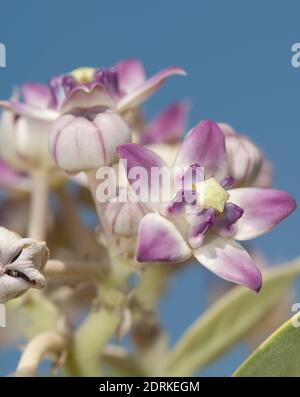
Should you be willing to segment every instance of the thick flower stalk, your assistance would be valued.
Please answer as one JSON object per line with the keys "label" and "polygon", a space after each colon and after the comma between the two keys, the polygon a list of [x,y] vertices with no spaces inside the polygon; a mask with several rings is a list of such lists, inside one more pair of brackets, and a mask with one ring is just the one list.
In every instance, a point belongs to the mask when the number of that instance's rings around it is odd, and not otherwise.
{"label": "thick flower stalk", "polygon": [[42,273],[49,255],[45,242],[40,242],[27,238],[22,238],[1,226],[0,231],[0,303],[5,303],[10,300],[18,297],[26,292],[29,288],[43,288],[46,283],[45,278]]}
{"label": "thick flower stalk", "polygon": [[[289,194],[275,189],[245,188],[230,189],[235,180],[228,175],[228,164],[224,134],[216,123],[204,120],[191,130],[180,147],[173,165],[175,180],[173,198],[170,202],[154,203],[155,212],[146,215],[140,223],[136,254],[138,262],[178,262],[186,260],[193,255],[196,259],[210,270],[226,280],[244,285],[256,291],[261,288],[261,273],[248,253],[236,240],[248,240],[265,233],[273,228],[295,209],[295,203]],[[117,153],[121,158],[127,160],[127,170],[129,181],[133,188],[135,180],[130,178],[131,171],[136,167],[142,167],[148,174],[146,189],[153,193],[153,189],[162,189],[162,185],[152,185],[151,173],[154,168],[158,169],[167,168],[163,160],[156,154],[143,146],[135,144],[128,144],[117,147]],[[184,188],[176,189],[179,180],[184,182]],[[153,211],[153,203],[149,206]]]}

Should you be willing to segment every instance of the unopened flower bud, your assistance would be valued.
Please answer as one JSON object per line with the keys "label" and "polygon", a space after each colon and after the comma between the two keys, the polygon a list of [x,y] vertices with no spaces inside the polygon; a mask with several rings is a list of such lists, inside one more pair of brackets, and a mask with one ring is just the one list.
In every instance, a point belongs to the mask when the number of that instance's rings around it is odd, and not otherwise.
{"label": "unopened flower bud", "polygon": [[129,257],[133,257],[135,253],[135,246],[140,222],[146,213],[147,212],[142,203],[138,201],[136,196],[134,201],[130,198],[134,196],[134,193],[126,188],[121,188],[119,195],[114,198],[106,207],[104,214],[104,220],[110,234],[119,253],[121,253]]}
{"label": "unopened flower bud", "polygon": [[27,238],[22,239],[20,236],[2,227],[0,229],[0,303],[5,303],[10,300],[18,297],[26,292],[29,288],[43,288],[46,282],[42,272],[49,256],[49,252],[45,242],[40,242]]}
{"label": "unopened flower bud", "polygon": [[228,158],[228,165],[229,167],[228,174],[234,177],[236,182],[235,187],[252,186],[256,186],[255,181],[261,172],[264,159],[264,156],[260,149],[246,136],[236,133],[232,127],[223,123],[219,124],[225,136],[225,141]]}
{"label": "unopened flower bud", "polygon": [[129,128],[119,115],[110,110],[106,110],[102,108],[95,108],[86,110],[78,110],[61,116],[54,124],[50,137],[50,152],[58,167],[70,173],[75,173],[99,168],[99,167],[112,164],[117,158],[114,151],[117,145],[131,141],[131,136]]}
{"label": "unopened flower bud", "polygon": [[[28,102],[19,102],[19,96],[14,95],[11,101],[2,101],[0,106],[4,108],[0,116],[0,154],[1,158],[14,168],[21,171],[28,171],[33,168],[42,167],[53,167],[54,163],[49,153],[48,144],[49,133],[52,125],[51,120],[35,117],[39,111],[43,111],[44,100],[49,100],[48,95],[42,92],[48,88],[38,85],[23,85],[23,95]],[[23,114],[24,109],[31,106],[34,111]]]}
{"label": "unopened flower bud", "polygon": [[141,220],[145,214],[145,211],[142,206],[139,202],[135,203],[127,202],[112,202],[108,204],[105,213],[105,219],[112,233],[119,236],[125,236],[129,237],[135,235],[137,235],[139,224]]}

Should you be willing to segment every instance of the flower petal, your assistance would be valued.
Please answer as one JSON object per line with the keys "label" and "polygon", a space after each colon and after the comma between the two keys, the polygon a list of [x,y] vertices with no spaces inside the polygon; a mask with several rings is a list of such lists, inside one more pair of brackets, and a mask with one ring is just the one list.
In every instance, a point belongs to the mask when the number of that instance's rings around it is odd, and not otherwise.
{"label": "flower petal", "polygon": [[228,281],[243,285],[257,292],[260,290],[262,282],[262,277],[260,271],[256,266],[252,259],[244,248],[233,240],[224,238],[211,236],[210,240],[198,249],[193,251],[193,254],[200,263],[201,263],[211,271],[220,277]]}
{"label": "flower petal", "polygon": [[225,205],[224,211],[219,221],[216,225],[216,233],[224,237],[231,237],[235,235],[236,233],[236,227],[235,225],[239,218],[240,219],[244,212],[244,210],[235,204],[228,202]]}
{"label": "flower petal", "polygon": [[191,250],[190,249],[177,229],[174,224],[158,214],[152,213],[145,216],[140,223],[138,240],[137,245],[137,260],[140,262],[178,262],[183,261],[189,258],[191,254]]}
{"label": "flower petal", "polygon": [[52,123],[48,121],[27,117],[15,117],[15,113],[6,110],[2,112],[0,119],[0,153],[1,157],[7,164],[20,171],[27,171],[31,168],[41,164],[53,166],[53,161],[49,155],[48,144],[48,138]]}
{"label": "flower petal", "polygon": [[227,191],[230,195],[230,201],[241,207],[245,211],[236,224],[237,228],[235,239],[240,240],[247,240],[261,235],[269,231],[285,218],[296,208],[296,204],[292,197],[288,193],[274,189],[252,188],[240,188]]}
{"label": "flower petal", "polygon": [[0,303],[3,304],[7,303],[7,302],[20,296],[23,294],[31,287],[29,283],[21,278],[17,278],[11,277],[6,274],[2,274],[0,277]]}
{"label": "flower petal", "polygon": [[198,248],[202,245],[206,232],[214,225],[215,219],[215,215],[214,211],[211,207],[210,209],[203,210],[199,213],[194,215],[192,219],[192,223],[191,227],[189,231],[188,239],[190,246],[194,248]]}
{"label": "flower petal", "polygon": [[[132,185],[133,189],[142,202],[157,202],[166,201],[170,200],[170,191],[171,185],[168,190],[167,182],[170,182],[170,178],[169,169],[159,155],[158,155],[151,150],[141,145],[132,143],[117,146],[116,152],[120,158],[126,160],[125,169],[126,169],[128,181]],[[155,173],[159,173],[161,177],[155,179]]]}
{"label": "flower petal", "polygon": [[26,103],[27,103],[38,108],[44,108],[49,107],[52,100],[52,95],[50,90],[48,86],[38,83],[26,83],[21,86],[21,88],[22,94]]}
{"label": "flower petal", "polygon": [[0,160],[0,187],[10,188],[15,189],[29,191],[30,187],[30,178],[26,175],[16,171],[12,168],[7,165],[4,161]]}
{"label": "flower petal", "polygon": [[77,108],[91,108],[95,107],[100,106],[111,108],[115,108],[115,103],[112,97],[101,83],[95,83],[93,84],[85,84],[79,85],[74,88],[70,91],[65,99],[62,104],[60,110],[63,114]]}
{"label": "flower petal", "polygon": [[[113,235],[132,237],[130,236],[136,236],[138,232],[139,223],[146,214],[147,212],[143,206],[141,202],[132,202],[131,197],[132,191],[131,191],[124,188],[120,190],[119,196],[117,196],[109,202],[105,210],[104,217],[106,223]],[[120,200],[122,195],[126,201]]]}
{"label": "flower petal", "polygon": [[186,74],[184,70],[180,68],[176,67],[169,67],[159,72],[139,86],[132,92],[124,97],[120,100],[117,106],[117,111],[122,112],[128,109],[137,107],[139,105],[155,92],[168,77],[174,75],[184,75]]}
{"label": "flower petal", "polygon": [[24,103],[13,101],[0,101],[0,108],[2,108],[13,112],[19,115],[28,117],[29,118],[37,119],[43,121],[53,121],[59,116],[58,112],[52,109],[43,109]]}
{"label": "flower petal", "polygon": [[50,132],[52,127],[52,123],[35,119],[24,117],[20,117],[15,121],[14,136],[14,144],[19,157],[25,162],[27,162],[27,168],[31,163],[31,166],[40,166],[53,167],[54,163],[49,153],[48,142]]}
{"label": "flower petal", "polygon": [[262,162],[260,171],[255,180],[253,181],[252,186],[264,188],[271,188],[273,184],[273,168],[271,163],[264,155]]}
{"label": "flower petal", "polygon": [[119,88],[122,93],[127,94],[131,92],[142,84],[146,80],[143,64],[139,60],[135,59],[128,59],[120,62],[115,65],[117,71],[118,77]]}
{"label": "flower petal", "polygon": [[208,178],[212,176],[221,181],[227,174],[227,159],[225,147],[225,139],[222,131],[217,124],[209,120],[204,120],[197,124],[189,133],[185,138],[179,150],[173,166],[180,167],[188,167],[194,164],[199,164],[200,166],[205,168],[205,177]]}
{"label": "flower petal", "polygon": [[204,169],[197,164],[192,164],[194,165],[189,166],[187,170],[183,172],[182,176],[181,177],[177,179],[176,184],[177,182],[178,186],[186,190],[194,190],[194,186],[199,183],[204,181],[205,180]]}
{"label": "flower petal", "polygon": [[0,115],[0,155],[1,159],[16,170],[24,171],[28,169],[27,161],[22,158],[19,155],[17,151],[15,135],[16,127],[16,120],[15,115],[12,111],[3,110]]}
{"label": "flower petal", "polygon": [[160,156],[169,167],[172,167],[175,158],[179,147],[179,144],[177,144],[157,143],[159,144],[148,145],[146,146]]}
{"label": "flower petal", "polygon": [[137,166],[144,167],[150,172],[152,167],[160,167],[165,166],[165,164],[161,157],[155,153],[151,150],[139,144],[130,143],[128,144],[119,145],[116,149],[116,152],[120,158],[127,160],[128,172],[132,168]]}
{"label": "flower petal", "polygon": [[141,136],[141,140],[142,144],[150,144],[163,142],[168,143],[173,143],[179,141],[185,129],[187,116],[187,106],[186,102],[179,102],[170,106],[162,112],[152,121],[147,125],[144,131]]}
{"label": "flower petal", "polygon": [[220,184],[223,188],[223,189],[227,190],[233,186],[235,182],[235,178],[234,178],[231,176],[226,176],[220,183]]}
{"label": "flower petal", "polygon": [[119,115],[109,110],[99,113],[91,111],[75,114],[66,114],[62,116],[55,122],[50,135],[49,144],[50,152],[57,165],[64,170],[72,173],[94,169],[111,164],[117,160],[115,149],[118,144],[130,142],[131,138],[131,134],[127,125]]}
{"label": "flower petal", "polygon": [[64,101],[65,101],[67,95],[73,88],[77,86],[77,83],[75,77],[71,75],[55,75],[50,78],[49,83],[49,87],[52,95],[52,99],[51,104],[53,108],[59,109]]}
{"label": "flower petal", "polygon": [[261,169],[263,156],[259,149],[255,145],[248,137],[237,133],[235,134],[228,134],[225,139],[226,145],[226,149],[228,158],[229,170],[229,174],[233,176],[236,180],[237,186],[251,186],[253,182],[258,175]]}
{"label": "flower petal", "polygon": [[[194,208],[196,201],[197,196],[194,188],[195,184],[204,180],[203,169],[196,164],[190,167],[177,178],[173,181],[171,189],[174,190],[175,193],[169,202],[161,205],[159,209],[160,213],[168,217],[171,215],[176,215],[180,214],[184,209],[187,214],[191,212],[193,217],[194,213]],[[172,172],[172,177],[174,176],[175,172]],[[197,209],[197,213],[199,212]]]}
{"label": "flower petal", "polygon": [[194,205],[196,200],[195,192],[191,191],[193,190],[187,190],[182,189],[178,190],[174,197],[170,202],[166,204],[165,208],[162,208],[163,212],[161,212],[166,214],[166,216],[175,215],[181,214],[187,205]]}

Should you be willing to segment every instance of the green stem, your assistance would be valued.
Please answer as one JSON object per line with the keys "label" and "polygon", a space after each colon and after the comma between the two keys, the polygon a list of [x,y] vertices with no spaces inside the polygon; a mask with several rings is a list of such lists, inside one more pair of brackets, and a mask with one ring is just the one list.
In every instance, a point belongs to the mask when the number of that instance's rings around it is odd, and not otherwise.
{"label": "green stem", "polygon": [[26,347],[21,357],[16,370],[15,376],[36,376],[37,374],[38,367],[43,358],[49,354],[58,354],[62,352],[67,349],[68,339],[66,335],[53,331],[47,331],[32,338]]}
{"label": "green stem", "polygon": [[91,170],[87,172],[86,173],[90,189],[94,202],[98,217],[100,221],[102,227],[105,233],[107,240],[110,241],[113,237],[105,222],[104,215],[105,203],[100,203],[97,198],[97,190],[98,184],[96,176],[97,172],[97,170]]}
{"label": "green stem", "polygon": [[75,334],[72,346],[67,358],[66,366],[67,372],[72,376],[101,376],[100,359],[101,352],[106,345],[115,333],[120,320],[120,316],[116,311],[103,308],[99,312],[90,314]]}
{"label": "green stem", "polygon": [[75,334],[71,348],[67,358],[66,368],[68,373],[73,376],[101,376],[100,356],[103,350],[112,337],[117,334],[117,330],[120,324],[122,317],[122,309],[124,300],[124,296],[122,291],[126,285],[130,269],[125,263],[120,263],[117,258],[112,256],[109,276],[106,281],[101,283],[99,290],[100,301],[103,306],[97,313],[91,312]]}
{"label": "green stem", "polygon": [[48,202],[48,169],[38,169],[33,171],[31,176],[32,178],[32,188],[30,210],[28,232],[28,237],[41,241],[45,240],[46,234],[46,221]]}

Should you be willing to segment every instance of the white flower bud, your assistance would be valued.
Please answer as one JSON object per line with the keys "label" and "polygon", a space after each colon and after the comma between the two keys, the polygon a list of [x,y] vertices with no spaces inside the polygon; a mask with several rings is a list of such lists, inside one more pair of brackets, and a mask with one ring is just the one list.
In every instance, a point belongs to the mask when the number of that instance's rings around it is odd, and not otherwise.
{"label": "white flower bud", "polygon": [[54,163],[49,153],[48,144],[49,134],[51,127],[51,123],[44,121],[32,119],[22,116],[18,116],[11,111],[6,110],[2,112],[0,119],[0,155],[9,165],[18,170],[25,171],[41,166],[52,167]]}
{"label": "white flower bud", "polygon": [[18,297],[31,288],[43,288],[46,282],[42,272],[49,256],[49,252],[45,242],[40,242],[27,238],[22,239],[20,236],[2,227],[0,229],[0,303],[5,303],[10,300]]}
{"label": "white flower bud", "polygon": [[[146,213],[147,211],[141,202],[140,203],[132,191],[128,190],[128,186],[124,188],[120,188],[119,195],[115,197],[112,201],[107,204],[104,214],[104,221],[115,246],[117,249],[119,254],[124,255],[129,258],[133,258],[135,254],[136,239],[138,234],[138,230],[140,222]],[[110,241],[106,241],[106,245],[110,243]],[[121,196],[122,200],[120,201]]]}
{"label": "white flower bud", "polygon": [[120,236],[124,236],[128,237],[132,236],[137,235],[138,231],[139,224],[141,220],[145,215],[145,211],[142,206],[140,202],[135,203],[127,202],[113,202],[109,203],[105,211],[105,220],[109,228],[113,234]]}
{"label": "white flower bud", "polygon": [[119,115],[110,110],[96,109],[92,109],[75,111],[61,116],[54,124],[50,138],[50,150],[53,158],[59,167],[67,172],[74,173],[96,169],[102,166],[109,165],[117,160],[115,149],[119,144],[127,143],[131,141],[131,136],[129,128]]}
{"label": "white flower bud", "polygon": [[240,186],[252,186],[261,171],[263,161],[264,157],[263,154],[255,144],[247,137],[241,134],[236,133],[232,127],[223,123],[219,124],[225,136],[226,151],[227,151],[229,169],[228,174],[234,178],[236,182],[235,187]]}

